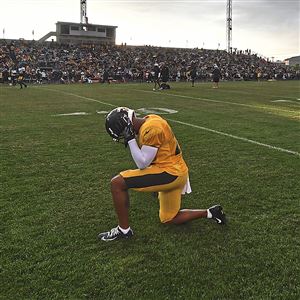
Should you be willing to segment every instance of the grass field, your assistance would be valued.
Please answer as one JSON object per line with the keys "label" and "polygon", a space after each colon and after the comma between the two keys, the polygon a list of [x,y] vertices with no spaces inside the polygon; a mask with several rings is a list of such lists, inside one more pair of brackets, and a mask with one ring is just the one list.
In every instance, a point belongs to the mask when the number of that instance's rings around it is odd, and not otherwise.
{"label": "grass field", "polygon": [[[10,87],[0,87],[1,170],[0,231],[1,236],[0,299],[300,299],[300,82],[289,82],[247,82],[221,83],[221,89],[211,89],[211,83],[198,84],[192,89],[188,83],[173,83],[170,91],[152,92],[152,85],[142,84],[102,85],[64,85],[32,86],[22,90]],[[108,243],[97,241],[97,234],[117,225],[110,194],[110,178],[122,170],[135,167],[129,152],[121,145],[112,142],[104,129],[104,113],[117,106],[128,106],[134,108],[168,108],[179,112],[163,115],[169,121],[179,141],[189,167],[193,193],[183,198],[182,208],[206,208],[217,203],[221,203],[228,217],[228,226],[219,226],[210,220],[202,219],[180,226],[161,225],[158,216],[158,202],[150,194],[131,192],[131,223],[135,236],[132,240]],[[62,115],[76,112],[85,112],[87,115]]]}

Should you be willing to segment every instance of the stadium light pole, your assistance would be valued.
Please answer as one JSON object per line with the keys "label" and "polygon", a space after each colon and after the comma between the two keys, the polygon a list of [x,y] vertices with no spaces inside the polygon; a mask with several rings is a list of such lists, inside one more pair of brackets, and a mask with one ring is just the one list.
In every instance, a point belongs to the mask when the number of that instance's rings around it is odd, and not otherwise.
{"label": "stadium light pole", "polygon": [[88,24],[87,9],[87,0],[80,0],[80,19],[82,24]]}
{"label": "stadium light pole", "polygon": [[227,51],[228,53],[232,52],[232,0],[227,0],[226,15],[226,33]]}

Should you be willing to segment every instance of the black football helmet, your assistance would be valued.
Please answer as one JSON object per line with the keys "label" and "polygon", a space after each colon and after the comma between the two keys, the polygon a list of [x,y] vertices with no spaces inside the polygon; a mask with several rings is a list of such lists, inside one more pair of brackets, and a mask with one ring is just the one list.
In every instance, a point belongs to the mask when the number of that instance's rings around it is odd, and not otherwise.
{"label": "black football helmet", "polygon": [[124,143],[124,136],[123,134],[126,127],[131,126],[132,126],[132,116],[134,115],[134,111],[126,107],[119,107],[115,109],[114,109],[106,116],[105,125],[107,133],[112,137],[114,141]]}

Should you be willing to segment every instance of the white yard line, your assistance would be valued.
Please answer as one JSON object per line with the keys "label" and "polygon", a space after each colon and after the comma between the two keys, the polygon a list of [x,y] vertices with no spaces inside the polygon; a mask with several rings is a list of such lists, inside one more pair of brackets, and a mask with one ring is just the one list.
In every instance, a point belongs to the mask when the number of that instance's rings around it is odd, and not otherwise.
{"label": "white yard line", "polygon": [[300,157],[300,153],[295,151],[290,150],[278,147],[263,143],[253,140],[237,136],[223,132],[215,130],[201,126],[196,125],[180,121],[171,119],[166,119],[169,121],[180,124],[195,128],[203,130],[214,133],[220,135],[226,136],[231,138],[244,141],[250,143],[265,147],[279,151],[295,155]]}
{"label": "white yard line", "polygon": [[[208,128],[176,120],[165,118],[169,121],[187,126],[214,133],[220,135],[229,137],[235,139],[254,144],[271,149],[290,154],[300,157],[300,153],[298,152],[282,148],[267,144],[263,143],[253,140],[223,132]],[[86,97],[63,91],[52,89],[42,87],[44,89],[64,94],[90,101],[96,102],[113,107],[117,107],[116,106],[110,103],[105,102],[91,98]]]}
{"label": "white yard line", "polygon": [[103,104],[108,106],[115,107],[116,107],[115,105],[105,102],[91,98],[86,97],[82,96],[76,94],[63,91],[49,88],[44,87],[40,87],[43,89],[56,92],[71,96],[86,100],[95,102]]}
{"label": "white yard line", "polygon": [[208,102],[212,102],[216,103],[233,105],[246,107],[260,109],[269,110],[273,110],[282,112],[293,113],[298,113],[295,111],[281,109],[273,107],[257,105],[253,105],[240,103],[225,101],[218,100],[205,98],[188,96],[186,95],[174,94],[162,92],[157,92],[144,90],[134,89],[136,91],[147,93],[151,93],[155,95],[164,95],[182,98],[189,99],[198,100]]}

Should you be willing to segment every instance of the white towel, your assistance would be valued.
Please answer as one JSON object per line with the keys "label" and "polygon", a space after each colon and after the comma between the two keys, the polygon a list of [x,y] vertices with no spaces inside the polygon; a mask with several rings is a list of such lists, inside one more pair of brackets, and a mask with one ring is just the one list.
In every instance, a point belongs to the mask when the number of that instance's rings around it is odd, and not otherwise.
{"label": "white towel", "polygon": [[183,195],[187,193],[188,194],[192,192],[191,186],[190,183],[189,178],[188,176],[187,181],[185,185],[182,190],[181,194]]}

